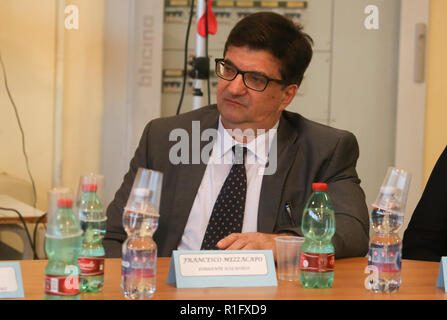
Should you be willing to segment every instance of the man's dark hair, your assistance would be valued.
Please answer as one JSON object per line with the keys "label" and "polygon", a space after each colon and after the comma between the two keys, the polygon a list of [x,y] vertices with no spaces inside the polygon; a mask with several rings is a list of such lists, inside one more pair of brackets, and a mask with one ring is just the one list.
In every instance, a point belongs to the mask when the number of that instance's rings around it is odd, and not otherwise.
{"label": "man's dark hair", "polygon": [[225,44],[224,51],[224,56],[230,46],[240,47],[247,46],[251,49],[268,51],[282,63],[280,72],[283,79],[287,84],[296,84],[300,85],[305,71],[310,63],[312,56],[312,49],[313,41],[311,37],[302,31],[302,27],[283,15],[271,12],[259,12],[247,16],[241,20],[234,26],[229,35]]}

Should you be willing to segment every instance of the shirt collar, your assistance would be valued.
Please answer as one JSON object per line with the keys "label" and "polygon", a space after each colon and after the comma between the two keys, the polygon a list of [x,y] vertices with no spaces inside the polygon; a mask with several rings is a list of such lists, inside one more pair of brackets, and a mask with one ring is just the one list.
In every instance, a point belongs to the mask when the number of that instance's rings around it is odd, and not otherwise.
{"label": "shirt collar", "polygon": [[[279,124],[279,119],[271,129],[259,132],[255,139],[253,139],[248,143],[244,145],[248,148],[246,164],[256,163],[260,163],[264,165],[268,162],[268,156],[271,146],[276,135]],[[213,150],[212,157],[219,161],[223,157],[232,159],[233,154],[231,150],[233,146],[241,143],[235,140],[223,126],[221,119],[219,115],[218,130],[218,135]]]}

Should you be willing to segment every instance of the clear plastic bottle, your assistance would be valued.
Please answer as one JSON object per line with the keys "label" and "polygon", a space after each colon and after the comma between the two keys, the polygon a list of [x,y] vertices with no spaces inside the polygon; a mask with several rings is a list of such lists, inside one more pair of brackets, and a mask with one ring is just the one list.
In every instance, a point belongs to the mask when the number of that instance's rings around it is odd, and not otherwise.
{"label": "clear plastic bottle", "polygon": [[157,246],[152,237],[158,226],[160,201],[162,186],[163,174],[160,172],[139,167],[123,214],[123,226],[128,236],[122,247],[121,289],[125,297],[131,299],[150,299],[156,291],[156,274]]}
{"label": "clear plastic bottle", "polygon": [[82,233],[78,220],[72,209],[73,200],[64,198],[58,200],[58,209],[49,219],[47,226],[45,247],[48,260],[45,270],[44,295],[44,299],[49,300],[80,300],[80,294],[79,282],[80,270],[77,260],[81,249]]}
{"label": "clear plastic bottle", "polygon": [[157,247],[155,242],[153,241],[152,236],[158,225],[158,213],[143,213],[130,210],[126,210],[123,216],[123,224],[128,236],[122,247],[122,269],[121,288],[123,293],[126,298],[135,299],[148,299],[152,297],[156,289],[156,267]]}
{"label": "clear plastic bottle", "polygon": [[378,277],[370,285],[370,289],[375,292],[379,292],[392,293],[398,291],[401,285],[401,260],[402,242],[397,232],[403,224],[403,214],[402,214],[373,207],[371,214],[371,223],[375,234],[371,237],[368,259],[368,265],[374,267]]}
{"label": "clear plastic bottle", "polygon": [[334,211],[330,200],[326,192],[327,188],[327,184],[323,183],[313,183],[312,186],[313,191],[307,203],[303,214],[301,227],[305,240],[301,248],[300,271],[300,281],[302,286],[308,288],[330,288],[334,280],[334,270],[335,258],[334,247],[331,240],[335,232],[335,222]]}
{"label": "clear plastic bottle", "polygon": [[402,242],[398,233],[404,221],[404,215],[408,192],[411,179],[411,174],[403,170],[391,167],[389,167],[375,202],[372,204],[371,219],[371,223],[374,233],[371,238],[368,259],[368,264],[367,271],[372,272],[365,282],[365,287],[373,292],[392,293],[398,291],[402,283],[401,274],[401,264]]}
{"label": "clear plastic bottle", "polygon": [[81,228],[84,232],[81,251],[78,261],[81,271],[81,282],[80,286],[81,292],[98,292],[102,290],[104,282],[104,271],[105,251],[102,242],[106,229],[106,216],[102,204],[97,195],[97,184],[82,184],[82,194],[78,202],[77,207]]}

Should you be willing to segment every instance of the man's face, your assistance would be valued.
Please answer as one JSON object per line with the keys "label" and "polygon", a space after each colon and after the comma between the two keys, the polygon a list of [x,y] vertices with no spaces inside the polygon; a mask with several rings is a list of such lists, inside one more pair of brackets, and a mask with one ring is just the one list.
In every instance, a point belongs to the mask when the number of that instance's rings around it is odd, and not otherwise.
{"label": "man's face", "polygon": [[[283,89],[281,84],[274,82],[269,82],[265,90],[261,92],[255,91],[245,87],[241,73],[234,80],[230,81],[219,78],[217,89],[217,104],[224,127],[228,129],[234,129],[238,128],[244,130],[249,128],[254,130],[261,129],[269,129],[273,127],[280,117],[281,113],[292,100],[296,93],[298,88],[296,84],[289,85]],[[254,50],[247,47],[238,47],[230,46],[226,51],[225,60],[241,71],[253,71],[262,73],[271,78],[282,80],[280,72],[280,61],[267,51],[263,50]]]}

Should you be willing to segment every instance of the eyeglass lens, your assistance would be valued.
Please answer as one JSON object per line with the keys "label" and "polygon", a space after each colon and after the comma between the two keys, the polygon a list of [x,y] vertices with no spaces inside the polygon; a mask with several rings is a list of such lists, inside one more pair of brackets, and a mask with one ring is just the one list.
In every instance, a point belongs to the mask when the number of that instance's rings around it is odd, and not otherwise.
{"label": "eyeglass lens", "polygon": [[244,84],[249,88],[255,90],[260,91],[264,90],[268,82],[268,80],[266,77],[255,72],[241,72],[235,67],[223,61],[219,61],[216,68],[218,76],[219,76],[226,80],[230,81],[234,80],[238,73],[242,73]]}

